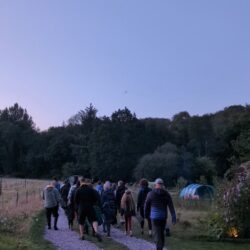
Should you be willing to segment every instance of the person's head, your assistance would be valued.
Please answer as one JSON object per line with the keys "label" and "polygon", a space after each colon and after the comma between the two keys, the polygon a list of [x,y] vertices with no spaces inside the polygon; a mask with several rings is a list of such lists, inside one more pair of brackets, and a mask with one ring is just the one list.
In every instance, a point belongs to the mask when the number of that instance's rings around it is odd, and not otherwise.
{"label": "person's head", "polygon": [[112,189],[111,188],[111,183],[108,181],[105,182],[103,187],[105,191]]}
{"label": "person's head", "polygon": [[64,181],[65,186],[67,184],[69,184],[69,180],[66,178]]}
{"label": "person's head", "polygon": [[81,176],[79,180],[80,182],[80,186],[84,185],[87,186],[92,187],[92,183],[90,179],[82,177]]}
{"label": "person's head", "polygon": [[82,185],[86,184],[86,180],[82,175],[79,179],[80,185]]}
{"label": "person's head", "polygon": [[118,183],[118,187],[121,186],[125,185],[123,184],[125,183],[121,180],[119,180]]}
{"label": "person's head", "polygon": [[158,189],[163,189],[164,187],[164,181],[160,178],[158,178],[156,179],[154,185],[155,183],[155,188]]}
{"label": "person's head", "polygon": [[148,181],[144,178],[140,180],[140,186],[146,188],[144,187],[148,187]]}
{"label": "person's head", "polygon": [[102,183],[99,179],[98,184],[98,185],[102,185]]}
{"label": "person's head", "polygon": [[50,182],[50,185],[54,187],[56,187],[57,182],[54,180]]}
{"label": "person's head", "polygon": [[57,177],[53,177],[53,179],[56,183],[58,181]]}

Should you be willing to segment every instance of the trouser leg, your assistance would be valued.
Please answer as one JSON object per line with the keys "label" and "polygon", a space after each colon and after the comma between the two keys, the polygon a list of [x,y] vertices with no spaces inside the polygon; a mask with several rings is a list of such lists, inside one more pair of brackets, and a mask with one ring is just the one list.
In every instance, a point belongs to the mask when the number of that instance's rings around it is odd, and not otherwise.
{"label": "trouser leg", "polygon": [[128,228],[128,218],[129,217],[125,216],[125,229],[127,233],[129,229]]}
{"label": "trouser leg", "polygon": [[52,213],[51,208],[46,208],[46,215],[48,227],[50,230],[51,226],[51,215]]}
{"label": "trouser leg", "polygon": [[166,222],[165,220],[153,220],[152,222],[154,231],[154,235],[156,244],[156,249],[158,250],[162,250],[164,246],[165,240],[164,233]]}
{"label": "trouser leg", "polygon": [[107,235],[110,236],[110,234],[111,226],[109,222],[106,222],[107,230]]}
{"label": "trouser leg", "polygon": [[151,219],[147,219],[148,223],[148,226],[149,230],[152,230],[152,224]]}
{"label": "trouser leg", "polygon": [[132,216],[128,217],[128,231],[132,231],[132,217],[130,217]]}
{"label": "trouser leg", "polygon": [[144,227],[144,219],[142,219],[141,223],[140,221],[141,229],[145,228]]}
{"label": "trouser leg", "polygon": [[59,207],[57,206],[56,206],[52,208],[52,212],[54,219],[54,229],[57,230],[57,226],[58,216],[59,216],[58,211]]}

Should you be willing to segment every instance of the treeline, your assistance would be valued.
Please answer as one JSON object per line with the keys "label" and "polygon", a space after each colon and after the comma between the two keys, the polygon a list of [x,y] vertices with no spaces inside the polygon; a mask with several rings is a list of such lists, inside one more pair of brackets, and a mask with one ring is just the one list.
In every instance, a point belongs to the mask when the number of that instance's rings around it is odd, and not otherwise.
{"label": "treeline", "polygon": [[126,108],[116,111],[109,117],[98,117],[96,108],[92,105],[79,112],[68,120],[67,124],[59,127],[52,127],[42,133],[36,128],[34,122],[25,109],[16,104],[13,106],[0,111],[0,175],[40,178],[55,176],[62,177],[74,174],[82,174],[87,177],[114,180],[123,179],[129,182],[142,177],[152,180],[157,177],[161,176],[172,186],[180,176],[190,181],[196,181],[201,178],[211,184],[214,176],[223,176],[231,166],[250,159],[250,106],[232,106],[214,114],[209,114],[201,116],[191,116],[186,112],[180,112],[171,119],[157,119],[153,118],[139,119]]}

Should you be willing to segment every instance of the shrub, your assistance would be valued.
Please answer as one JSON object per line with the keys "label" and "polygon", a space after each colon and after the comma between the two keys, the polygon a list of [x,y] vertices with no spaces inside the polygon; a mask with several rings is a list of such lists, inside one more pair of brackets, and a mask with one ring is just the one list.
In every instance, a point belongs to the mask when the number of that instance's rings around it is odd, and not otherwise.
{"label": "shrub", "polygon": [[16,231],[16,222],[17,224],[16,218],[11,218],[5,215],[0,215],[0,232],[8,233],[12,233]]}
{"label": "shrub", "polygon": [[237,168],[232,169],[231,180],[225,180],[219,187],[218,192],[216,212],[216,217],[211,215],[210,222],[210,231],[219,237],[239,237],[250,238],[250,177],[250,162],[246,163]]}

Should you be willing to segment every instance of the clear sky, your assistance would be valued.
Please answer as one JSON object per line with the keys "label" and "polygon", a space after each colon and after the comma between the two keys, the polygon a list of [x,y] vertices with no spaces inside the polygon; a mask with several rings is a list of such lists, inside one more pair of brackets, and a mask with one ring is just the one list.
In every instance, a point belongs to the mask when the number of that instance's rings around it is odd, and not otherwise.
{"label": "clear sky", "polygon": [[110,115],[113,111],[126,106],[139,117],[159,117],[170,118],[178,112],[185,110],[194,115],[215,112],[229,105],[249,103],[250,91],[250,0],[106,0],[0,0],[0,110],[17,102],[28,111],[39,128],[46,129],[50,126],[60,125],[70,117],[91,103],[99,110],[99,115]]}

